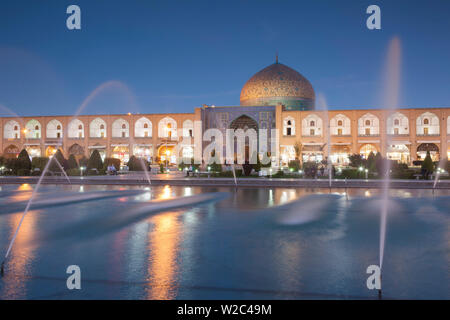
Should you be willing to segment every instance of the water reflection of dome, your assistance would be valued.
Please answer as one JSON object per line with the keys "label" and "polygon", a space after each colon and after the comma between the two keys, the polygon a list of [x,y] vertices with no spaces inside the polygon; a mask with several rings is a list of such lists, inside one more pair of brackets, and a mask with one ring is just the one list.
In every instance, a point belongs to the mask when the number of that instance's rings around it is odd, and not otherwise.
{"label": "water reflection of dome", "polygon": [[240,100],[241,106],[256,106],[275,105],[279,103],[284,104],[287,110],[310,110],[314,108],[314,103],[315,95],[313,87],[307,79],[298,72],[291,68],[278,62],[277,58],[277,62],[263,69],[250,78],[243,87],[241,93]]}

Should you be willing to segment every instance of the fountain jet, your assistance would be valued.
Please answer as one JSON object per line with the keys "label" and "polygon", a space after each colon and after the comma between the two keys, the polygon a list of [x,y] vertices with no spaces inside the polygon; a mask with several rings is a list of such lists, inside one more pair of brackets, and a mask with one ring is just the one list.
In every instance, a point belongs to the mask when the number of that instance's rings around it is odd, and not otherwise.
{"label": "fountain jet", "polygon": [[[390,114],[394,113],[398,107],[399,101],[399,94],[401,59],[401,47],[399,37],[394,37],[390,42],[388,50],[386,67],[385,72],[384,104],[385,118]],[[381,282],[381,278],[384,254],[386,234],[386,228],[388,209],[390,178],[390,160],[385,160],[384,173],[381,211],[380,214],[380,228],[379,251],[380,283]],[[389,133],[387,131],[385,148],[387,153],[387,149],[390,144]],[[381,298],[382,294],[381,289],[379,291],[379,297]]]}
{"label": "fountain jet", "polygon": [[[54,159],[60,165],[56,158],[53,155],[47,163],[36,185],[28,202],[18,225],[9,245],[1,266],[1,274],[3,277],[4,271],[4,266],[11,250],[24,219],[27,214],[32,203],[37,193],[42,181],[52,162]],[[64,173],[65,173],[64,169],[62,169]],[[67,180],[68,178],[66,174]],[[70,180],[69,178],[69,182],[70,184]]]}
{"label": "fountain jet", "polygon": [[331,152],[331,143],[330,126],[328,114],[328,108],[326,100],[323,94],[319,94],[318,96],[317,103],[318,110],[319,110],[323,111],[324,117],[324,121],[326,125],[327,131],[326,129],[327,160],[327,164],[328,176],[330,192],[331,192],[332,182],[332,173]]}

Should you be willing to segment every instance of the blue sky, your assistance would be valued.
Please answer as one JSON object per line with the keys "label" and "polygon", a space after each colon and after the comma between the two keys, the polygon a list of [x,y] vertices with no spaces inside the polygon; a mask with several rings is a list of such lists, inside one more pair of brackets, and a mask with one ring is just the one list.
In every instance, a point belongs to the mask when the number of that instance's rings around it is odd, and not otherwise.
{"label": "blue sky", "polygon": [[[186,1],[145,1],[89,0],[85,1],[43,0],[37,1],[5,0],[0,3],[0,103],[20,115],[69,115],[74,113],[93,90],[104,83],[112,82],[90,100],[82,114],[122,113],[133,112],[147,113],[192,112],[194,107],[204,104],[225,105],[238,105],[240,91],[245,82],[256,72],[274,62],[277,50],[281,62],[299,71],[310,80],[316,92],[324,95],[331,108],[374,108],[379,106],[388,43],[393,36],[398,36],[402,46],[402,74],[400,104],[405,107],[437,107],[450,106],[450,0],[413,1],[366,1],[362,0],[308,1],[261,0],[249,1]],[[80,5],[82,14],[82,30],[70,31],[66,28],[66,7],[71,4]],[[382,30],[371,31],[366,28],[366,9],[371,3],[381,6]],[[1,116],[8,114],[0,109]]]}

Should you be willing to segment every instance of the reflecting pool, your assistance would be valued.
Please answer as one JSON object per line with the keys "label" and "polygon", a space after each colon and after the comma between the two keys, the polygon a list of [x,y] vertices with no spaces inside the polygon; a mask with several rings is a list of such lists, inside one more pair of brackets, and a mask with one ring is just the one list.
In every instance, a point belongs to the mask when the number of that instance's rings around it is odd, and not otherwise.
{"label": "reflecting pool", "polygon": [[[43,185],[23,223],[6,265],[4,278],[0,278],[0,299],[377,299],[377,292],[366,289],[367,267],[378,263],[380,190],[370,189],[335,189],[190,187],[64,186]],[[391,190],[383,273],[383,297],[397,299],[450,299],[450,190],[436,190],[434,196],[430,190],[398,190]],[[34,185],[0,185],[0,256],[4,256]],[[68,265],[78,265],[81,269],[81,290],[67,290]]]}

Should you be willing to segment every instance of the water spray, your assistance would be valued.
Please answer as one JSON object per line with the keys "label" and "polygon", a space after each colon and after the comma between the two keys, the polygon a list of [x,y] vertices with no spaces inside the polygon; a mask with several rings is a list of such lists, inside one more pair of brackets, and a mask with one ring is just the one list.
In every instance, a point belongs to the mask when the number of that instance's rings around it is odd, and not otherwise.
{"label": "water spray", "polygon": [[37,183],[27,204],[19,223],[11,240],[4,258],[1,265],[0,270],[1,276],[5,275],[4,274],[4,266],[14,243],[24,219],[28,212],[33,200],[46,173],[51,163],[54,159],[59,163],[56,159],[56,157],[51,157],[49,161],[47,163]]}
{"label": "water spray", "polygon": [[381,300],[382,300],[382,280],[381,267],[380,269],[380,289],[378,289],[378,299]]}

